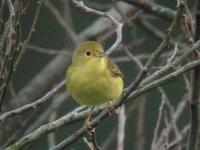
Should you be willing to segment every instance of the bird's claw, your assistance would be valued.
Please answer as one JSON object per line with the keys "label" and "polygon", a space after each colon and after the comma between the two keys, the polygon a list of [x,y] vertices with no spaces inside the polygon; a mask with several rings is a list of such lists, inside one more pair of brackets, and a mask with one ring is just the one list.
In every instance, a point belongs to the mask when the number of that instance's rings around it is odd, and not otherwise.
{"label": "bird's claw", "polygon": [[90,123],[89,119],[86,119],[85,124],[84,122],[85,127],[86,125],[87,131],[91,132],[94,128],[91,126],[91,121]]}
{"label": "bird's claw", "polygon": [[110,115],[113,115],[111,114],[116,113],[115,109],[111,103],[108,103],[108,110]]}

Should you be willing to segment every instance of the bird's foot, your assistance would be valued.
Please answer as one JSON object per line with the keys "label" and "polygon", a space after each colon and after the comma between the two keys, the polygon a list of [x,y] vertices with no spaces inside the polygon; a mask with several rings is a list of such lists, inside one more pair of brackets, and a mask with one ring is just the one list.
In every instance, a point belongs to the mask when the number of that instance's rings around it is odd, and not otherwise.
{"label": "bird's foot", "polygon": [[88,132],[90,133],[94,128],[93,128],[89,119],[90,118],[87,118],[84,123],[84,124],[86,127]]}
{"label": "bird's foot", "polygon": [[111,114],[116,113],[115,109],[112,104],[113,103],[108,102],[108,110],[110,115],[113,115]]}

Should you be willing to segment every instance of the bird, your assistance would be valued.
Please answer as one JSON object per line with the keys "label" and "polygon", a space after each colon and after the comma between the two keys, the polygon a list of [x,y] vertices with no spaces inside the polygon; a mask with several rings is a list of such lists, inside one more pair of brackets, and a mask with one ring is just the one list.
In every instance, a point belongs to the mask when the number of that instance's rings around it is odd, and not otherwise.
{"label": "bird", "polygon": [[73,98],[77,102],[81,105],[84,105],[92,108],[87,119],[88,123],[95,105],[96,106],[107,103],[110,107],[110,103],[118,99],[122,94],[123,89],[124,85],[123,80],[123,74],[120,70],[118,66],[105,54],[103,47],[100,42],[94,41],[84,41],[79,44],[75,49],[72,56],[72,63],[68,68],[66,74],[66,83],[67,89],[69,93]]}

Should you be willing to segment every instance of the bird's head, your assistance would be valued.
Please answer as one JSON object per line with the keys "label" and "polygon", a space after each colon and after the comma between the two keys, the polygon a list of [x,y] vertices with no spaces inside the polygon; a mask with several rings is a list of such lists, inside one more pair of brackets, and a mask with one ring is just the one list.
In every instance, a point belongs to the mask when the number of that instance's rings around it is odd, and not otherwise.
{"label": "bird's head", "polygon": [[104,51],[102,46],[99,42],[93,41],[86,41],[81,43],[76,47],[76,48],[73,55],[73,60],[72,58],[73,63],[85,63],[91,60],[101,60],[99,59],[105,57]]}

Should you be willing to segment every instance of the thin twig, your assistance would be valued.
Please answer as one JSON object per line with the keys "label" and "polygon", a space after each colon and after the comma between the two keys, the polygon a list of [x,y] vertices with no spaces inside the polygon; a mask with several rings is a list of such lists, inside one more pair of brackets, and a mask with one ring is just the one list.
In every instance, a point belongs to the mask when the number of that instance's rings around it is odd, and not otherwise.
{"label": "thin twig", "polygon": [[181,132],[180,137],[171,141],[174,141],[170,143],[169,144],[167,148],[167,150],[172,150],[179,144],[183,141],[186,135],[190,128],[190,125],[186,125],[188,126],[185,126]]}
{"label": "thin twig", "polygon": [[[15,13],[13,5],[11,0],[7,0],[8,7],[10,12],[10,16],[8,20],[5,24],[5,29],[3,34],[0,40],[0,50],[1,52],[5,41],[7,42],[6,49],[4,53],[4,58],[3,63],[0,70],[0,78],[4,77],[4,71],[6,67],[6,65],[10,56],[13,43],[12,42],[13,39],[12,39],[15,33],[15,27],[14,29],[15,23]],[[0,101],[0,111],[2,110],[2,106],[4,102],[4,101],[7,91],[9,85],[10,75],[12,71],[11,69],[7,75],[5,82],[5,85],[1,94]]]}
{"label": "thin twig", "polygon": [[71,53],[65,50],[58,50],[54,49],[56,50],[52,49],[49,49],[41,47],[35,45],[27,44],[26,47],[27,49],[34,50],[34,51],[48,55],[57,55],[62,53],[66,55],[71,55]]}
{"label": "thin twig", "polygon": [[[48,135],[48,144],[49,148],[53,147],[56,143],[56,137],[55,133],[52,133]],[[56,110],[54,110],[49,117],[49,122],[52,122],[56,120],[57,114]]]}
{"label": "thin twig", "polygon": [[135,56],[130,52],[126,46],[123,46],[125,52],[128,56],[129,58],[130,56],[131,60],[135,62],[140,69],[143,69],[143,65],[140,60],[139,60],[137,56]]}
{"label": "thin twig", "polygon": [[28,43],[29,43],[32,37],[32,36],[36,29],[36,25],[39,18],[39,16],[42,4],[44,1],[45,0],[38,0],[37,3],[37,9],[34,17],[33,22],[31,26],[30,30],[27,37],[24,41],[20,48],[20,52],[17,58],[14,66],[14,70],[16,70],[16,68],[19,63],[19,62],[21,59],[26,50],[26,47]]}
{"label": "thin twig", "polygon": [[[124,63],[134,61],[132,60],[134,59],[129,56],[116,56],[118,57],[113,57],[113,60],[117,63]],[[132,56],[138,60],[142,61],[147,60],[150,56],[152,54],[141,54],[143,53],[134,55],[132,53]],[[169,58],[172,54],[174,52],[169,51],[171,52],[165,52],[160,55],[160,58],[164,58],[162,59]],[[188,49],[187,50],[185,49],[181,50],[180,49],[177,53],[177,56],[179,56],[187,51]],[[135,59],[135,63],[137,63],[136,61]],[[126,51],[125,48],[124,51]]]}
{"label": "thin twig", "polygon": [[52,104],[49,106],[48,107],[44,113],[37,118],[37,120],[35,120],[35,121],[29,128],[28,127],[24,133],[24,136],[31,133],[33,131],[39,127],[46,122],[46,121],[49,116],[53,111],[58,109],[66,100],[69,96],[69,94],[65,92],[55,96],[52,101]]}
{"label": "thin twig", "polygon": [[101,16],[108,19],[115,28],[115,31],[117,35],[117,37],[114,44],[107,50],[106,54],[108,55],[112,53],[120,44],[122,39],[122,30],[123,24],[118,21],[112,16],[110,15],[106,12],[99,11],[94,9],[90,8],[87,6],[81,1],[72,0],[73,3],[84,10],[85,11],[89,13],[95,14],[96,15]]}
{"label": "thin twig", "polygon": [[175,11],[157,4],[152,2],[148,2],[136,0],[117,0],[119,1],[123,1],[130,4],[135,6],[147,12],[159,17],[164,19],[164,20],[168,19],[166,20],[173,20],[175,18],[176,14],[176,12]]}
{"label": "thin twig", "polygon": [[[31,123],[31,126],[27,126],[27,128],[22,131],[23,133],[22,137],[23,136],[24,136],[31,133],[33,130],[37,129],[37,128],[45,123],[46,123],[47,119],[49,116],[53,111],[58,109],[66,100],[68,96],[69,96],[67,92],[60,94],[57,96],[56,95],[52,101],[51,105],[46,109],[44,113],[40,114],[38,118],[35,121],[34,119],[34,123]],[[19,139],[19,135],[21,135],[21,131],[17,130],[18,131],[14,130],[16,131],[11,135],[13,136],[10,136],[6,143],[3,144],[0,148],[1,149],[5,148],[6,147],[12,143],[14,142],[12,141],[17,141]]]}
{"label": "thin twig", "polygon": [[[163,40],[165,38],[166,34],[165,32],[160,30],[148,20],[144,19],[144,17],[138,17],[137,22],[143,27],[144,27],[145,30],[156,38],[160,40],[160,39]],[[187,44],[184,43],[180,41],[178,41],[174,39],[170,39],[169,43],[172,45],[175,45],[177,42],[179,46],[183,48],[188,46],[187,45]]]}
{"label": "thin twig", "polygon": [[100,147],[99,147],[97,142],[95,129],[91,131],[90,130],[91,141],[93,145],[94,149],[95,150],[101,150]]}
{"label": "thin twig", "polygon": [[[10,70],[8,76],[6,80],[6,86],[5,86],[3,91],[2,94],[0,101],[0,112],[2,108],[2,107],[7,91],[9,83],[17,66],[23,55],[25,51],[26,46],[29,42],[31,39],[32,35],[35,30],[35,28],[37,21],[39,17],[41,6],[41,5],[44,0],[38,0],[37,5],[38,3],[38,5],[34,18],[31,28],[26,39],[21,46],[17,47],[17,48],[16,52],[17,51],[13,57],[13,58],[12,62],[10,66]],[[11,44],[9,47],[11,48]],[[7,1],[9,2],[11,0]],[[12,43],[12,41],[9,42]],[[16,39],[18,39],[17,37]],[[18,53],[20,54],[17,54]]]}
{"label": "thin twig", "polygon": [[140,102],[138,109],[138,118],[136,132],[136,141],[137,145],[136,143],[135,148],[137,150],[144,150],[145,140],[145,122],[146,106],[146,96],[143,96],[141,101]]}
{"label": "thin twig", "polygon": [[173,68],[184,60],[192,55],[192,51],[193,52],[199,48],[200,44],[200,40],[199,40],[192,46],[191,50],[189,47],[190,50],[186,51],[185,53],[175,60],[170,64],[166,66],[165,66],[159,70],[153,73],[153,74],[142,81],[141,85],[146,84],[151,81],[157,78],[163,74],[167,72],[171,69],[173,69]]}
{"label": "thin twig", "polygon": [[[185,107],[187,106],[188,102],[188,98],[185,98],[185,94],[182,99],[182,100],[178,105],[176,109],[176,112],[173,107],[170,103],[163,89],[161,88],[159,88],[160,92],[162,95],[164,99],[163,99],[168,107],[170,112],[170,116],[171,118],[168,122],[167,116],[165,120],[167,128],[166,129],[164,129],[162,130],[160,135],[158,139],[156,144],[157,146],[157,148],[162,147],[167,142],[167,146],[166,144],[167,148],[169,144],[168,141],[165,141],[167,135],[168,136],[170,136],[166,134],[169,133],[168,134],[172,131],[170,130],[174,130],[175,134],[175,138],[179,140],[181,137],[181,133],[178,128],[177,126],[177,122],[180,117],[180,116],[183,112]],[[167,129],[167,133],[165,132],[163,132]]]}
{"label": "thin twig", "polygon": [[[103,142],[102,146],[102,150],[107,150],[109,145],[110,145],[113,140],[114,142],[114,139],[117,133],[117,126],[114,126],[116,127],[111,130],[113,131],[111,131]],[[138,108],[139,103],[139,99],[135,101],[131,104],[131,106],[127,108],[126,115],[127,118],[131,116],[133,113],[134,112],[136,112]]]}
{"label": "thin twig", "polygon": [[172,62],[175,58],[177,54],[178,50],[178,45],[176,44],[174,45],[174,49],[173,53],[170,58],[167,59],[167,64],[168,66],[171,62],[172,64]]}
{"label": "thin twig", "polygon": [[159,108],[158,117],[154,131],[153,138],[151,145],[151,150],[153,150],[157,149],[157,142],[159,135],[159,131],[161,124],[161,122],[163,114],[163,110],[165,102],[163,98],[160,100],[162,100],[160,105]]}
{"label": "thin twig", "polygon": [[126,117],[125,112],[125,107],[123,104],[120,108],[118,118],[118,128],[117,143],[117,150],[124,150],[125,146],[124,144],[125,134]]}
{"label": "thin twig", "polygon": [[83,139],[83,141],[87,146],[89,149],[90,150],[94,150],[93,146],[92,145],[87,139],[85,136]]}
{"label": "thin twig", "polygon": [[65,81],[61,81],[63,82],[60,82],[57,86],[47,93],[42,97],[34,102],[23,106],[17,109],[13,110],[10,111],[5,113],[0,116],[0,122],[3,122],[8,119],[12,117],[16,117],[14,116],[19,115],[31,109],[35,109],[41,105],[46,103],[52,95],[53,96],[59,89],[60,91],[60,88],[64,86]]}
{"label": "thin twig", "polygon": [[69,34],[72,41],[73,42],[75,43],[73,44],[78,44],[79,41],[77,41],[77,37],[75,32],[74,31],[69,25],[66,21],[66,19],[65,21],[59,12],[58,9],[56,9],[49,0],[46,0],[45,3],[44,3],[49,10],[55,17],[54,17],[63,28],[68,36],[68,34]]}

